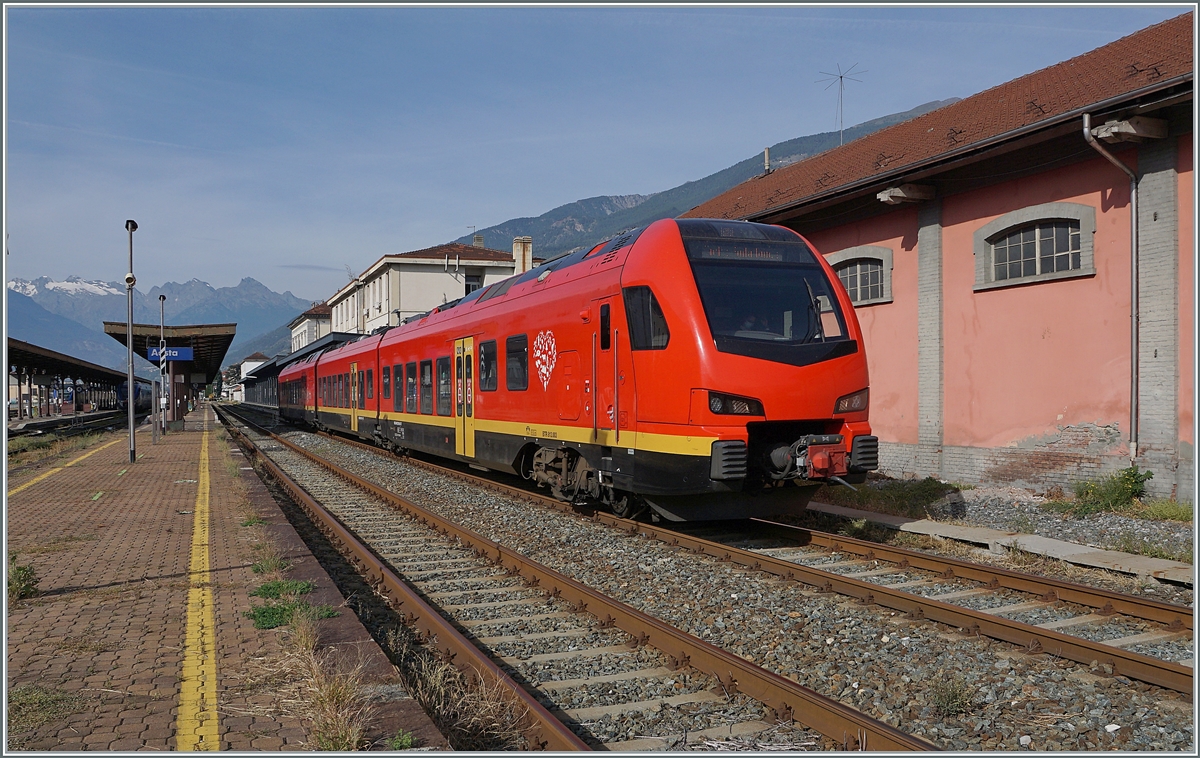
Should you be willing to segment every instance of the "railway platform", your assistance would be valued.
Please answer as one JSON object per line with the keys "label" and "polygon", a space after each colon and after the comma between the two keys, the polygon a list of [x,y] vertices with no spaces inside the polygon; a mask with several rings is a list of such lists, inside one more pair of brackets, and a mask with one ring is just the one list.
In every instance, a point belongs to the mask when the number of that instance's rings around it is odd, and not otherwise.
{"label": "railway platform", "polygon": [[251,595],[265,579],[253,569],[270,553],[290,563],[286,578],[313,582],[314,590],[303,599],[335,609],[338,615],[318,622],[318,657],[360,664],[359,679],[375,702],[376,714],[366,734],[377,750],[402,731],[412,735],[416,746],[443,750],[447,743],[419,706],[405,694],[394,669],[288,521],[283,511],[228,437],[207,403],[187,417],[184,431],[168,434],[154,446],[148,429],[137,435],[138,462],[129,465],[127,437],[122,434],[56,460],[14,472],[8,482],[8,549],[18,565],[31,565],[37,577],[35,596],[9,603],[7,622],[9,721],[7,750],[309,750],[318,741],[311,718],[312,684],[301,672],[288,628],[258,629],[247,612],[267,602]]}

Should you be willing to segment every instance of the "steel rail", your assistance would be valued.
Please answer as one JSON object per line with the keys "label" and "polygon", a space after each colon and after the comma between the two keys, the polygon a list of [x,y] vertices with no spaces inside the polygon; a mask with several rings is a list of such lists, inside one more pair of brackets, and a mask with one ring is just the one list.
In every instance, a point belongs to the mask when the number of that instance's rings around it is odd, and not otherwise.
{"label": "steel rail", "polygon": [[[441,517],[394,494],[289,441],[264,430],[275,441],[323,467],[361,489],[397,507],[428,526],[455,538],[478,554],[487,557],[544,592],[570,603],[576,611],[589,613],[599,619],[601,627],[615,627],[631,635],[639,644],[649,645],[669,656],[677,667],[689,666],[717,678],[727,693],[743,693],[771,707],[779,721],[794,720],[837,741],[850,750],[939,750],[935,745],[874,718],[680,630],[540,564],[499,543]],[[629,531],[636,532],[636,522],[623,521]]]}
{"label": "steel rail", "polygon": [[[409,457],[406,461],[424,469],[460,478],[476,485],[549,506],[561,511],[577,513],[588,510],[592,519],[638,534],[743,566],[807,584],[825,592],[835,592],[852,597],[865,604],[875,604],[903,612],[914,618],[924,618],[953,626],[968,634],[987,636],[1023,647],[1031,653],[1048,653],[1086,665],[1095,662],[1111,666],[1113,673],[1188,694],[1193,692],[1193,670],[1180,663],[1166,661],[1049,629],[1045,629],[963,607],[764,555],[647,524],[620,518],[604,511],[583,509],[530,491]],[[954,564],[990,571],[1000,571],[960,561],[924,556],[925,561],[944,561],[942,568],[932,568],[948,578],[958,576]],[[379,447],[337,435],[321,433],[331,438],[384,456],[391,455]],[[1012,577],[1027,576],[1030,583],[1059,581],[1007,571]],[[1027,590],[1052,600],[1047,593],[1058,592],[1057,585],[1043,590]],[[1058,583],[1079,590],[1079,597],[1086,597],[1087,587]],[[1192,627],[1181,612],[1179,630]],[[1160,604],[1167,609],[1188,610],[1168,604]],[[1118,593],[1110,593],[1117,598],[1129,598]],[[1124,603],[1125,608],[1133,608],[1135,603]],[[874,546],[878,556],[881,546]],[[997,573],[996,582],[1003,581]]]}
{"label": "steel rail", "polygon": [[[392,608],[405,613],[407,623],[419,630],[426,645],[434,647],[442,659],[453,664],[461,671],[469,671],[482,680],[511,692],[513,699],[529,711],[533,724],[524,735],[532,747],[557,751],[593,749],[556,717],[428,604],[347,528],[289,476],[244,433],[232,423],[229,428],[269,473],[309,515],[340,552],[344,553],[377,592],[384,596]],[[259,427],[260,432],[292,449],[292,445]],[[243,418],[237,418],[241,423],[258,426]]]}
{"label": "steel rail", "polygon": [[936,572],[945,575],[949,571],[953,577],[984,583],[991,589],[1001,588],[1053,597],[1048,599],[1064,601],[1095,608],[1100,615],[1122,614],[1167,625],[1170,629],[1193,629],[1193,609],[1160,601],[1077,584],[947,557],[931,556],[921,552],[803,528],[762,519],[751,519],[767,534],[846,553],[862,556],[867,560],[880,560],[897,564],[899,568],[910,568]]}

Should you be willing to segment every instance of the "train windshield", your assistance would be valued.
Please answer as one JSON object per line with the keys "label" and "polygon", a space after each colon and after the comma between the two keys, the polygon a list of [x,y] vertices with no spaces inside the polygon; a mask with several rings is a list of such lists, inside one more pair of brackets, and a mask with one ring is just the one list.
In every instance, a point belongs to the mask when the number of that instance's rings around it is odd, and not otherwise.
{"label": "train windshield", "polygon": [[832,285],[810,248],[795,234],[785,229],[743,222],[679,220],[679,227],[717,350],[800,365],[804,365],[857,351],[857,344],[849,339],[844,318]]}

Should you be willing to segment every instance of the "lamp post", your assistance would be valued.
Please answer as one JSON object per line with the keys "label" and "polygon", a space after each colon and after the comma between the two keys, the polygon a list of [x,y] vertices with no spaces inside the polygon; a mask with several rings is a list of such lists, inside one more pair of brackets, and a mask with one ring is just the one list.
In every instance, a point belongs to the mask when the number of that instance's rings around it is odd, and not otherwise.
{"label": "lamp post", "polygon": [[133,321],[133,291],[136,280],[133,271],[133,233],[137,230],[138,224],[130,218],[125,225],[129,235],[129,261],[128,272],[125,277],[127,292],[127,412],[129,432],[129,460],[132,465],[136,460],[135,426],[134,397],[135,393],[134,374]]}
{"label": "lamp post", "polygon": [[165,348],[165,329],[164,325],[165,301],[165,294],[160,294],[160,331],[159,354],[160,384],[162,388],[162,396],[160,400],[160,407],[154,409],[156,422],[161,419],[163,433],[165,433],[165,409],[169,401],[170,394],[168,381],[169,375],[167,364],[164,358]]}

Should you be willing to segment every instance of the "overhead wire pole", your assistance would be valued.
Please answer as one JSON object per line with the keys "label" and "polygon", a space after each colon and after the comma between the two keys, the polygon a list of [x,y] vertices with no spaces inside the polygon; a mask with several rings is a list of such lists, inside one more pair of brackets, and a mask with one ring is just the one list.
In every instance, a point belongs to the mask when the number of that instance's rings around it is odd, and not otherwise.
{"label": "overhead wire pole", "polygon": [[843,144],[844,118],[843,104],[844,88],[844,81],[847,79],[861,83],[861,80],[853,77],[851,73],[864,74],[867,70],[855,72],[858,62],[842,73],[839,63],[837,65],[838,73],[820,72],[829,78],[817,80],[816,84],[827,81],[831,83],[825,87],[826,91],[836,83],[838,87],[838,97],[836,111],[839,133],[839,146]]}

